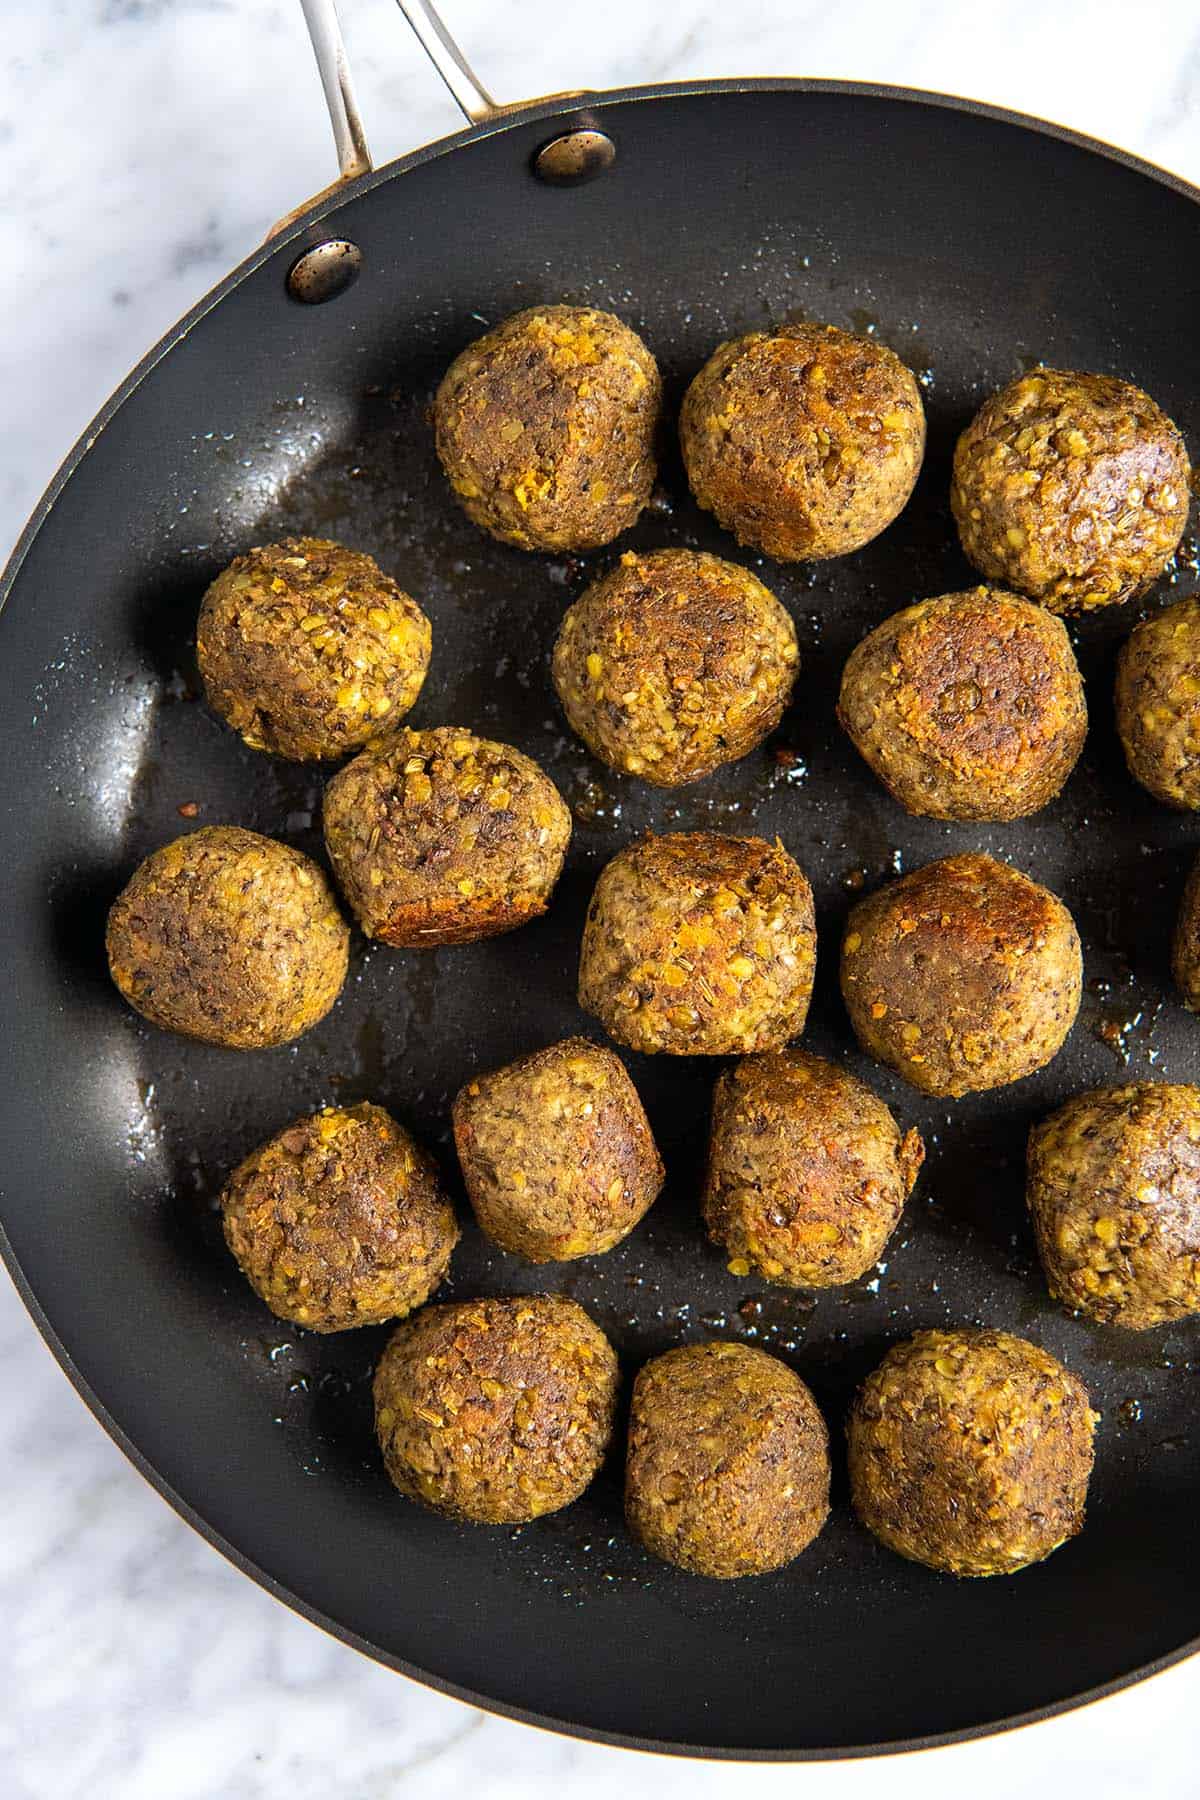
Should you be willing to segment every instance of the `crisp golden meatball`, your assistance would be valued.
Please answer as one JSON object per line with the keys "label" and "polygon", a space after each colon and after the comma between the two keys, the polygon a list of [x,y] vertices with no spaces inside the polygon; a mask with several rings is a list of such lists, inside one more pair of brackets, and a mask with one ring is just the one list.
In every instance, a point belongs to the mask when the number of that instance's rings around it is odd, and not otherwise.
{"label": "crisp golden meatball", "polygon": [[153,1024],[205,1042],[240,1049],[266,1048],[291,1041],[321,1020],[335,1003],[347,973],[349,933],[322,870],[303,854],[272,839],[237,827],[211,826],[175,840],[146,857],[113,905],[108,916],[107,951],[111,976],[126,1000]]}
{"label": "crisp golden meatball", "polygon": [[1183,890],[1172,943],[1172,972],[1185,1004],[1192,1012],[1200,1012],[1200,857],[1193,864]]}
{"label": "crisp golden meatball", "polygon": [[430,658],[431,626],[419,606],[369,556],[320,538],[301,537],[254,549],[236,558],[209,587],[202,603],[197,632],[197,659],[209,705],[252,747],[298,761],[339,759],[400,722],[420,693]]}
{"label": "crisp golden meatball", "polygon": [[663,550],[644,555],[627,552],[614,570],[591,585],[565,615],[554,650],[553,680],[570,725],[599,759],[662,788],[692,782],[749,753],[778,724],[788,701],[799,660],[795,631],[787,612],[765,586],[746,570],[711,555],[685,550]]}
{"label": "crisp golden meatball", "polygon": [[618,853],[601,872],[588,910],[580,959],[579,1002],[619,1042],[635,1050],[683,1055],[722,1054],[781,1048],[804,1028],[811,994],[815,961],[815,923],[811,889],[801,870],[778,843],[706,833],[680,833],[657,837],[649,835]]}
{"label": "crisp golden meatball", "polygon": [[645,1364],[636,1378],[631,1406],[626,1473],[626,1518],[631,1530],[652,1553],[689,1572],[722,1580],[765,1573],[791,1563],[820,1532],[829,1511],[830,1463],[826,1424],[807,1386],[784,1363],[762,1351],[730,1342],[712,1342],[675,1348]]}
{"label": "crisp golden meatball", "polygon": [[453,727],[418,731],[404,729],[387,742],[363,753],[335,775],[324,793],[324,829],[328,852],[341,889],[367,935],[396,946],[431,946],[472,941],[506,932],[543,914],[560,873],[571,831],[571,815],[553,784],[533,760],[516,750]]}
{"label": "crisp golden meatball", "polygon": [[661,402],[661,381],[655,360],[641,339],[614,315],[588,308],[558,305],[531,308],[513,315],[468,346],[452,363],[438,390],[434,406],[437,451],[450,484],[472,521],[496,538],[527,550],[578,551],[603,546],[633,524],[649,497],[655,477],[654,440]]}
{"label": "crisp golden meatball", "polygon": [[1042,1560],[1081,1529],[1093,1456],[1094,1416],[1083,1383],[1044,1349],[1000,1330],[924,1330],[893,1348],[860,1389],[851,1409],[847,1429],[852,1503],[860,1519],[889,1549],[932,1568],[962,1576],[1009,1574]]}
{"label": "crisp golden meatball", "polygon": [[919,603],[888,618],[857,646],[844,668],[838,710],[839,721],[873,772],[911,814],[951,820],[1013,820],[1034,813],[1057,796],[1078,759],[1087,731],[1087,712],[1081,676],[1064,625],[1043,608],[998,589],[980,588]]}
{"label": "crisp golden meatball", "polygon": [[731,1272],[742,1277],[753,1271],[770,1281],[790,1287],[828,1287],[856,1280],[877,1262],[896,1225],[923,1160],[924,1146],[915,1128],[902,1136],[888,1108],[861,1081],[825,1060],[799,1050],[745,1057],[719,1077],[715,1093],[703,1208],[708,1233],[727,1253]]}
{"label": "crisp golden meatball", "polygon": [[454,1135],[467,1192],[482,1230],[503,1248],[538,1263],[600,1254],[612,1248],[630,1233],[659,1195],[664,1171],[640,1098],[621,1062],[613,1052],[576,1036],[548,1047],[489,1074],[476,1077],[461,1088],[453,1107]]}
{"label": "crisp golden meatball", "polygon": [[609,1341],[579,1305],[560,1295],[536,1295],[429,1305],[396,1329],[375,1372],[374,1389],[376,1429],[388,1474],[401,1493],[448,1517],[488,1524],[521,1523],[561,1508],[578,1498],[599,1470],[612,1436],[618,1383],[618,1362]]}
{"label": "crisp golden meatball", "polygon": [[1200,598],[1188,597],[1145,620],[1131,633],[1119,656],[1115,692],[1116,723],[1131,774],[1157,799],[1179,809],[1200,810]]}
{"label": "crisp golden meatball", "polygon": [[933,862],[885,885],[852,909],[842,947],[841,983],[852,1025],[864,1049],[928,1093],[953,1096],[1006,1085],[1043,1067],[1058,1052],[1079,1010],[1082,977],[1080,940],[1070,913],[1058,898],[1020,872],[983,854],[968,853]]}
{"label": "crisp golden meatball", "polygon": [[1015,380],[989,398],[957,441],[950,499],[965,554],[987,580],[1006,585],[1059,613],[1116,604],[1145,592],[1167,565],[1182,535],[1189,509],[1190,469],[1182,436],[1149,396],[1132,384],[1104,375],[1040,368]]}
{"label": "crisp golden meatball", "polygon": [[1034,1129],[1029,1137],[1027,1199],[1050,1292],[1060,1301],[1103,1322],[1140,1330],[1200,1312],[1200,1090],[1193,1086],[1145,1083],[1097,1090],[1074,1097]]}
{"label": "crisp golden meatball", "polygon": [[691,383],[681,409],[680,436],[689,482],[697,501],[743,544],[782,561],[817,560],[846,555],[878,536],[899,515],[913,491],[925,449],[925,421],[919,386],[909,369],[886,346],[827,325],[801,323],[771,333],[753,332],[721,345]]}
{"label": "crisp golden meatball", "polygon": [[348,1108],[331,1107],[293,1122],[250,1155],[232,1174],[220,1198],[227,1244],[251,1286],[275,1315],[318,1332],[332,1332],[400,1318],[427,1299],[444,1275],[459,1234],[452,1208],[443,1193],[433,1161],[383,1108],[363,1102]]}

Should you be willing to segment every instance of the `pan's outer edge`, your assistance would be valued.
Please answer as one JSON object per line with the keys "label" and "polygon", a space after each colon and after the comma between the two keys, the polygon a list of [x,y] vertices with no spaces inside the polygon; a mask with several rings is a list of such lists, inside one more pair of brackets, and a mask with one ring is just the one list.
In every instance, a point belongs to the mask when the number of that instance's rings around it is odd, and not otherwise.
{"label": "pan's outer edge", "polygon": [[[543,119],[557,120],[617,104],[722,93],[814,93],[883,100],[966,113],[1027,130],[1089,152],[1157,182],[1200,206],[1200,187],[1133,154],[1063,126],[1005,108],[965,98],[881,84],[805,78],[728,78],[630,87],[573,96],[568,106],[560,98],[538,101],[424,146],[321,199],[248,257],[210,291],[138,362],[64,458],[21,534],[0,579],[0,612],[9,599],[28,551],[68,481],[122,405],[156,366],[221,300],[282,249],[303,241],[315,225],[335,216],[346,202],[467,144]],[[133,1466],[187,1524],[245,1575],[293,1611],[358,1652],[420,1683],[483,1711],[561,1735],[646,1753],[744,1764],[837,1761],[931,1750],[1022,1728],[1096,1702],[1167,1670],[1200,1651],[1200,1634],[1177,1649],[1079,1694],[1000,1720],[931,1735],[872,1744],[826,1748],[747,1750],[655,1740],[592,1728],[496,1700],[449,1681],[383,1651],[313,1607],[252,1562],[208,1522],[149,1463],[81,1374],[29,1285],[0,1222],[0,1257],[39,1333],[81,1399]]]}

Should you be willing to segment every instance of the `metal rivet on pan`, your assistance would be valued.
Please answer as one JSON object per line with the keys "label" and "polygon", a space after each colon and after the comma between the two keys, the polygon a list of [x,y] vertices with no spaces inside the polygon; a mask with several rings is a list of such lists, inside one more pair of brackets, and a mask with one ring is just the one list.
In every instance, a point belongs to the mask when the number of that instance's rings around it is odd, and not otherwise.
{"label": "metal rivet on pan", "polygon": [[616,148],[611,138],[596,129],[580,129],[551,140],[538,150],[533,159],[533,171],[538,178],[552,185],[578,185],[589,181],[611,168],[616,156]]}
{"label": "metal rivet on pan", "polygon": [[288,291],[294,299],[306,304],[321,304],[345,292],[357,278],[362,268],[363,258],[359,247],[348,240],[330,239],[304,251],[292,266],[287,277]]}

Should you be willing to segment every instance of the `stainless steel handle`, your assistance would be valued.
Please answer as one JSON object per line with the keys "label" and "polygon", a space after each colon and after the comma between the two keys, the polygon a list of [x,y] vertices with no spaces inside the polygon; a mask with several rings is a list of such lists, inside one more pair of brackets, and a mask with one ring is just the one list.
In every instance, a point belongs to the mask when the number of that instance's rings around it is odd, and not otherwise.
{"label": "stainless steel handle", "polygon": [[331,121],[342,181],[348,181],[370,172],[373,166],[356,100],[347,56],[334,0],[301,0]]}
{"label": "stainless steel handle", "polygon": [[400,8],[427,55],[469,123],[478,125],[504,110],[491,96],[476,76],[430,0],[397,0]]}

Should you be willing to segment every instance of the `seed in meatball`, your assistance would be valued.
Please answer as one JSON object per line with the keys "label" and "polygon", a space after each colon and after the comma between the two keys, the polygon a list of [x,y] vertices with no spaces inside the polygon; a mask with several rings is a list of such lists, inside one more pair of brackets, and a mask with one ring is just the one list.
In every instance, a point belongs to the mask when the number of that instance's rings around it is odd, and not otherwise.
{"label": "seed in meatball", "polygon": [[1172,974],[1186,1006],[1194,1012],[1200,1012],[1200,858],[1196,858],[1184,887],[1172,942]]}
{"label": "seed in meatball", "polygon": [[677,1347],[645,1364],[635,1379],[629,1426],[625,1498],[628,1527],[651,1553],[689,1572],[722,1580],[770,1572],[794,1560],[820,1532],[829,1511],[830,1468],[828,1431],[808,1386],[779,1359],[745,1345],[720,1341]]}
{"label": "seed in meatball", "polygon": [[511,930],[543,914],[562,867],[571,829],[570,813],[553,784],[534,761],[515,749],[452,727],[419,731],[405,728],[385,743],[364,752],[335,775],[324,792],[324,825],[327,850],[342,891],[367,935],[395,946],[432,946],[473,941]]}
{"label": "seed in meatball", "polygon": [[334,1332],[402,1317],[428,1298],[444,1275],[459,1234],[452,1208],[443,1193],[433,1161],[383,1108],[363,1102],[348,1108],[329,1107],[292,1123],[249,1156],[232,1174],[220,1198],[227,1244],[254,1291],[277,1316],[318,1332]]}
{"label": "seed in meatball", "polygon": [[719,1077],[715,1092],[703,1210],[709,1236],[727,1252],[731,1272],[742,1277],[753,1272],[787,1287],[828,1287],[855,1281],[877,1262],[896,1225],[925,1155],[923,1144],[915,1128],[902,1136],[888,1108],[860,1081],[825,1060],[799,1050],[745,1057]]}
{"label": "seed in meatball", "polygon": [[1077,1014],[1081,996],[1081,949],[1074,922],[1062,901],[1024,874],[984,854],[966,853],[928,864],[886,885],[852,909],[842,947],[841,985],[851,1022],[864,1049],[928,1094],[956,1096],[1006,1085],[1042,1068],[1058,1052]]}
{"label": "seed in meatball", "polygon": [[615,315],[589,308],[555,305],[519,311],[472,343],[455,359],[439,386],[434,405],[437,452],[451,485],[471,520],[494,537],[525,550],[580,551],[605,545],[634,523],[650,495],[655,477],[654,441],[661,403],[661,381],[655,360],[641,339]]}
{"label": "seed in meatball", "polygon": [[934,1569],[962,1576],[1007,1575],[1042,1560],[1081,1530],[1093,1457],[1094,1415],[1083,1383],[1044,1349],[1003,1330],[925,1330],[893,1348],[859,1389],[847,1422],[852,1505],[863,1524],[891,1550]]}
{"label": "seed in meatball", "polygon": [[1055,1299],[1104,1323],[1142,1330],[1200,1312],[1200,1090],[1194,1086],[1144,1083],[1096,1090],[1074,1097],[1032,1130],[1029,1141],[1026,1195],[1048,1284]]}
{"label": "seed in meatball", "polygon": [[911,372],[888,347],[828,325],[801,323],[771,333],[753,332],[721,345],[688,387],[681,411],[679,436],[693,496],[742,544],[782,561],[819,560],[846,555],[878,536],[900,513],[913,491],[925,449],[925,421],[919,386]]}
{"label": "seed in meatball", "polygon": [[1149,396],[1132,384],[1104,375],[1040,368],[1009,383],[989,398],[959,438],[954,457],[951,502],[965,554],[987,580],[1007,585],[1057,613],[1108,606],[1143,594],[1166,567],[1179,542],[1187,521],[1191,473],[1182,435]]}
{"label": "seed in meatball", "polygon": [[324,874],[309,858],[282,843],[239,827],[211,826],[175,840],[147,856],[111,907],[107,927],[107,952],[111,976],[126,1001],[153,1024],[205,1042],[238,1049],[268,1048],[296,1039],[326,1015],[339,995],[347,972],[349,933]]}
{"label": "seed in meatball", "polygon": [[1080,755],[1088,726],[1083,684],[1065,627],[1043,608],[1000,590],[983,587],[919,603],[889,617],[857,646],[844,668],[838,710],[839,721],[875,775],[909,813],[947,820],[1013,821],[1038,811],[1057,796]]}
{"label": "seed in meatball", "polygon": [[466,1187],[481,1230],[504,1249],[538,1263],[597,1255],[611,1249],[631,1232],[655,1201],[662,1186],[663,1168],[640,1098],[622,1063],[613,1052],[577,1036],[548,1047],[496,1071],[471,1080],[460,1090],[453,1107],[454,1136]]}
{"label": "seed in meatball", "polygon": [[618,1382],[617,1357],[605,1336],[578,1303],[558,1295],[536,1295],[429,1305],[396,1329],[375,1372],[374,1391],[376,1430],[389,1476],[402,1494],[445,1516],[485,1524],[522,1523],[566,1506],[579,1497],[597,1473],[612,1437]]}
{"label": "seed in meatball", "polygon": [[685,550],[663,550],[644,555],[627,552],[614,570],[591,585],[565,615],[553,654],[553,680],[569,724],[601,761],[662,788],[693,782],[746,755],[778,724],[788,701],[799,660],[795,631],[787,612],[765,586],[746,570],[711,555]]}
{"label": "seed in meatball", "polygon": [[812,989],[816,948],[813,896],[804,874],[779,843],[700,832],[645,837],[618,853],[602,870],[588,910],[580,959],[578,1003],[599,1019],[612,1038],[634,1050],[679,1055],[715,1055],[781,1048],[804,1028]]}
{"label": "seed in meatball", "polygon": [[300,537],[252,550],[236,559],[209,587],[202,603],[197,632],[197,659],[209,705],[252,747],[297,761],[332,760],[361,748],[381,732],[395,727],[414,704],[424,681],[431,650],[430,624],[418,605],[367,555],[320,538]]}
{"label": "seed in meatball", "polygon": [[1164,804],[1183,810],[1200,810],[1200,599],[1191,595],[1138,624],[1126,642],[1119,656],[1115,689],[1116,722],[1130,772],[1143,787]]}

